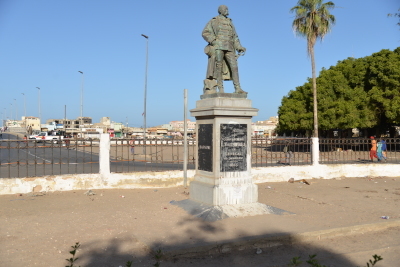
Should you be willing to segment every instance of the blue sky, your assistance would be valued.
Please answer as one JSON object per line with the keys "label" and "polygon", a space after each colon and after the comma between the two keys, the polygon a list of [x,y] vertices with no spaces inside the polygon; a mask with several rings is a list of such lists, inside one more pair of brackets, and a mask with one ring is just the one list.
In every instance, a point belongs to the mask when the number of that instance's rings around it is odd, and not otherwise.
{"label": "blue sky", "polygon": [[[80,116],[81,75],[78,71],[84,72],[84,94],[83,115],[92,117],[94,122],[107,115],[111,120],[137,127],[143,126],[144,89],[146,54],[146,40],[141,34],[149,35],[149,59],[147,93],[147,126],[155,126],[174,120],[183,120],[183,91],[188,88],[188,108],[193,109],[202,92],[208,58],[203,51],[206,43],[200,34],[208,21],[217,14],[219,4],[227,5],[242,44],[247,50],[246,55],[239,58],[239,71],[242,88],[249,92],[248,97],[260,112],[252,121],[263,120],[276,115],[283,96],[305,82],[311,75],[311,64],[306,52],[306,40],[295,36],[291,27],[294,16],[288,10],[297,4],[296,0],[275,1],[269,0],[252,0],[247,2],[236,0],[217,1],[213,0],[67,0],[0,0],[0,110],[3,118],[19,118],[25,114],[25,98],[27,116],[39,116],[39,90],[35,88],[40,87],[40,105],[42,121],[53,118],[64,118],[65,106],[67,118],[72,119]],[[400,45],[400,27],[396,25],[399,19],[386,17],[388,13],[395,13],[400,7],[398,0],[333,0],[337,7],[332,12],[337,22],[322,43],[317,43],[315,47],[317,69],[327,68],[348,57],[363,57],[384,49],[393,50]],[[226,92],[233,92],[232,82],[225,82]]]}

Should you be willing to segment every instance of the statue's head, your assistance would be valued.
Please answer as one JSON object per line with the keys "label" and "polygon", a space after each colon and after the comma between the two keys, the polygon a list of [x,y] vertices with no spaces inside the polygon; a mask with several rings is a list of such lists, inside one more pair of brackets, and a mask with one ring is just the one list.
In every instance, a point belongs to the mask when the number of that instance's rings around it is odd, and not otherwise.
{"label": "statue's head", "polygon": [[228,7],[225,5],[220,5],[218,8],[218,13],[222,15],[226,15],[224,16],[228,15]]}

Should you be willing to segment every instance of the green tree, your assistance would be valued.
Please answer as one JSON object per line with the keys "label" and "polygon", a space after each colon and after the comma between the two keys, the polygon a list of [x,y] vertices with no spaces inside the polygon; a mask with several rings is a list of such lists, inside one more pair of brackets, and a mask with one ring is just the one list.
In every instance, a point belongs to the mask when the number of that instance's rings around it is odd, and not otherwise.
{"label": "green tree", "polygon": [[[337,66],[333,66],[329,69],[322,69],[320,75],[317,79],[317,84],[319,96],[318,112],[319,116],[319,129],[321,130],[361,128],[370,128],[376,124],[374,109],[370,107],[370,99],[368,94],[364,89],[364,81],[367,68],[365,59],[356,60],[350,57],[349,59],[339,62]],[[279,126],[278,130],[280,133],[294,131],[313,130],[313,98],[311,93],[312,83],[311,78],[308,82],[301,86],[297,87],[295,91],[290,91],[288,96],[283,97],[281,105],[278,110],[279,120]]]}
{"label": "green tree", "polygon": [[307,50],[308,54],[311,58],[312,72],[313,96],[313,107],[314,129],[314,137],[318,137],[318,111],[317,90],[315,68],[315,64],[314,47],[317,40],[323,38],[330,30],[335,21],[335,17],[328,11],[336,6],[331,1],[324,3],[320,0],[298,0],[297,6],[293,7],[290,11],[295,13],[295,18],[292,25],[293,29],[298,35],[307,38]]}
{"label": "green tree", "polygon": [[313,120],[312,107],[312,101],[311,86],[309,82],[303,85],[296,88],[296,89],[289,92],[288,96],[283,97],[282,101],[282,105],[278,108],[279,123],[277,131],[281,133],[286,132],[288,133],[292,131],[305,131],[312,130],[313,125],[312,124]]}
{"label": "green tree", "polygon": [[[385,49],[366,57],[357,59],[351,58],[346,59],[327,69],[322,69],[316,81],[318,87],[319,101],[318,109],[320,130],[345,129],[357,128],[364,129],[373,129],[374,134],[389,130],[391,126],[400,124],[400,47],[392,51]],[[312,130],[313,110],[311,89],[313,80],[309,79],[304,85],[297,87],[282,99],[282,103],[278,110],[279,120],[279,126],[278,130],[280,133],[296,131]]]}
{"label": "green tree", "polygon": [[400,123],[400,53],[399,55],[400,50],[398,47],[394,52],[386,49],[367,57],[369,68],[368,67],[367,77],[368,83],[366,88],[370,97],[371,105],[374,108],[378,125],[382,128],[388,128],[388,125],[391,125]]}
{"label": "green tree", "polygon": [[[350,58],[327,70],[322,70],[317,80],[317,85],[319,89],[319,106],[318,110],[320,119],[320,129],[325,130],[336,129],[369,128],[375,125],[375,117],[374,112],[369,105],[369,96],[364,90],[363,82],[362,81],[365,76],[366,68],[361,61]],[[360,72],[354,72],[355,68]],[[363,84],[359,87],[357,84]]]}

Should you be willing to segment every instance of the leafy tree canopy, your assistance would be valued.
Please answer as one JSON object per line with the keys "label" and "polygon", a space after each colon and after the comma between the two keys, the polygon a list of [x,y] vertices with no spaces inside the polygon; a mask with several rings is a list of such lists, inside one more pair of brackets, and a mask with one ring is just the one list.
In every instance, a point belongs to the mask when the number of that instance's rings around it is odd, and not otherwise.
{"label": "leafy tree canopy", "polygon": [[[385,49],[379,52],[363,58],[348,58],[327,69],[322,69],[317,80],[318,96],[319,94],[318,110],[319,130],[384,127],[395,124],[400,125],[400,46],[393,51]],[[310,79],[303,85],[298,87],[282,99],[282,103],[278,110],[279,120],[279,131],[283,132],[313,130],[313,115],[312,84]]]}

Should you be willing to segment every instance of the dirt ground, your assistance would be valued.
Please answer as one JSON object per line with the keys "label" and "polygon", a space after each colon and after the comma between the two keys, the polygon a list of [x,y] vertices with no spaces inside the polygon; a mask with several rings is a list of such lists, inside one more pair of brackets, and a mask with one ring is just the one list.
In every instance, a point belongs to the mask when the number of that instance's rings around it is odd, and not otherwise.
{"label": "dirt ground", "polygon": [[[292,183],[283,182],[259,184],[259,202],[291,212],[296,215],[263,215],[240,218],[230,218],[214,222],[205,222],[193,217],[170,202],[188,199],[188,190],[182,187],[162,189],[105,190],[31,193],[0,196],[0,267],[36,266],[66,266],[70,247],[79,241],[81,245],[77,253],[78,259],[76,266],[88,267],[101,266],[125,266],[126,261],[133,260],[133,266],[151,266],[155,265],[154,253],[159,249],[167,255],[159,266],[287,266],[291,258],[299,255],[304,261],[310,254],[316,254],[321,263],[327,266],[364,266],[374,253],[380,255],[385,259],[378,266],[397,266],[400,261],[400,227],[392,227],[382,230],[381,226],[375,231],[354,232],[350,235],[322,238],[304,242],[297,242],[293,245],[275,246],[260,249],[257,243],[261,238],[368,224],[378,224],[400,221],[400,178],[363,178],[321,180],[308,180],[310,185],[298,182]],[[237,250],[229,250],[223,245],[240,241],[249,243],[253,246],[239,246]],[[200,251],[191,257],[179,254],[189,248]],[[386,215],[390,219],[381,219]]]}
{"label": "dirt ground", "polygon": [[328,266],[346,267],[365,266],[368,261],[374,258],[371,256],[377,254],[384,259],[375,265],[378,267],[394,267],[399,266],[400,258],[400,227],[396,228],[390,228],[383,231],[374,231],[366,233],[350,235],[343,237],[336,237],[330,238],[316,242],[304,242],[292,245],[287,245],[262,249],[257,255],[257,249],[241,251],[233,253],[223,253],[215,255],[208,255],[200,257],[186,258],[179,258],[169,261],[161,262],[161,266],[165,267],[182,266],[199,267],[203,266],[214,267],[226,266],[241,267],[249,266],[272,267],[287,267],[294,257],[299,257],[303,264],[299,266],[311,266],[306,263],[310,255],[315,255],[319,263]]}

